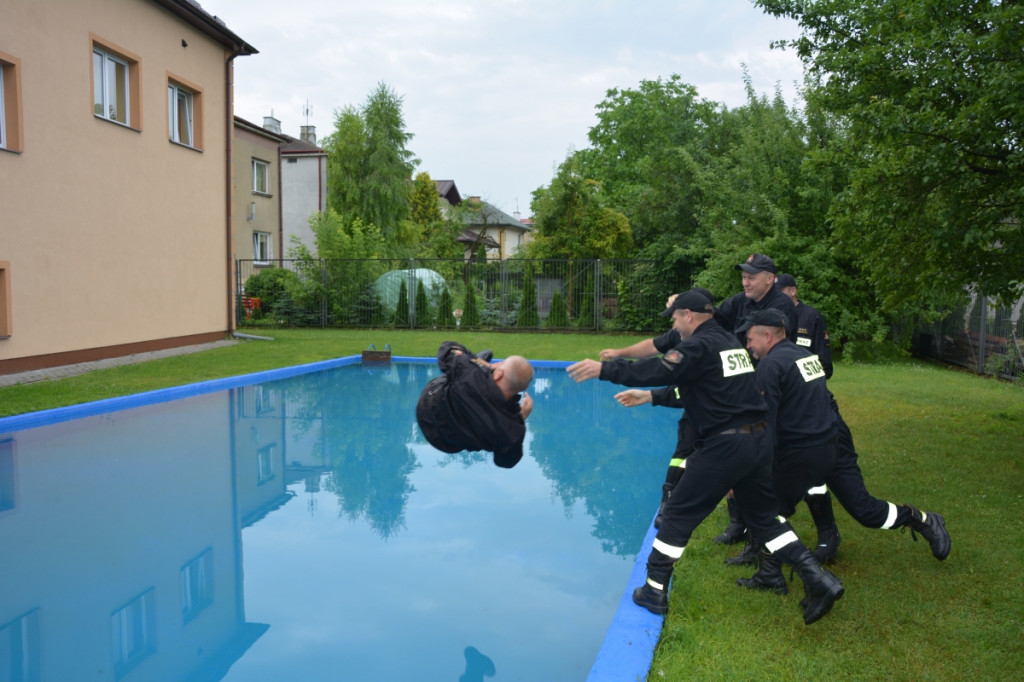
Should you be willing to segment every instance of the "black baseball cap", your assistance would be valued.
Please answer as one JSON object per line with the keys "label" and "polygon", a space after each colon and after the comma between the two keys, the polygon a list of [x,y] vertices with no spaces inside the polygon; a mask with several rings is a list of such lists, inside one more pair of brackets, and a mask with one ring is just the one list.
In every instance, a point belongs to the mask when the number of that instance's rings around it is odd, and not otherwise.
{"label": "black baseball cap", "polygon": [[779,310],[772,308],[752,311],[747,317],[743,324],[735,330],[737,333],[744,332],[754,326],[759,326],[776,327],[786,329],[785,315]]}
{"label": "black baseball cap", "polygon": [[660,316],[667,317],[671,316],[675,310],[687,309],[693,312],[709,314],[713,312],[713,304],[706,294],[700,290],[692,289],[677,295],[671,306],[660,313]]}
{"label": "black baseball cap", "polygon": [[795,278],[789,274],[784,273],[777,275],[775,286],[778,288],[792,287],[796,288],[797,284]]}
{"label": "black baseball cap", "polygon": [[741,270],[753,274],[765,271],[776,273],[776,267],[772,258],[762,254],[751,254],[744,263],[738,264],[733,269]]}

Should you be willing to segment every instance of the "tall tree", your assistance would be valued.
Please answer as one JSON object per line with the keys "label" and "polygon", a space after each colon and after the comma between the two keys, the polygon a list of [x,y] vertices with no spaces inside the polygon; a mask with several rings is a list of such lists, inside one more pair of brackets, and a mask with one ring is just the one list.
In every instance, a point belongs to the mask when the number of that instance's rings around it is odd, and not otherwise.
{"label": "tall tree", "polygon": [[580,154],[570,153],[559,169],[549,188],[541,188],[535,192],[531,207],[534,215],[534,239],[527,247],[529,256],[534,258],[607,259],[627,257],[632,250],[633,240],[629,221],[623,214],[606,206],[599,182],[584,176]]}
{"label": "tall tree", "polygon": [[712,141],[707,132],[717,117],[716,105],[700,98],[695,88],[674,75],[666,80],[643,80],[636,89],[611,89],[597,108],[598,123],[587,133],[592,147],[581,152],[585,176],[599,181],[608,199],[607,205],[623,213],[629,220],[636,244],[656,256],[664,244],[677,244],[689,237],[696,228],[695,204],[699,198],[693,180],[694,171],[707,153],[704,148]]}
{"label": "tall tree", "polygon": [[328,204],[348,220],[358,217],[366,224],[376,225],[382,232],[393,254],[412,248],[418,240],[419,233],[409,220],[411,180],[413,171],[418,162],[406,146],[413,136],[406,131],[402,110],[402,98],[384,83],[380,83],[359,110],[349,105],[335,114],[335,131],[323,142],[328,155]]}
{"label": "tall tree", "polygon": [[794,48],[820,85],[807,95],[841,118],[849,128],[837,160],[850,168],[849,184],[830,213],[845,247],[855,252],[888,307],[918,307],[936,291],[955,292],[976,283],[985,294],[1015,296],[1024,284],[1020,263],[1024,262],[1024,139],[1024,57],[1024,4],[1014,1],[980,0],[754,0],[767,13],[797,19],[803,30],[801,37],[780,44]]}
{"label": "tall tree", "polygon": [[443,216],[440,205],[441,200],[435,183],[427,172],[420,172],[415,175],[410,196],[410,219],[415,223],[426,228],[431,227],[443,220]]}

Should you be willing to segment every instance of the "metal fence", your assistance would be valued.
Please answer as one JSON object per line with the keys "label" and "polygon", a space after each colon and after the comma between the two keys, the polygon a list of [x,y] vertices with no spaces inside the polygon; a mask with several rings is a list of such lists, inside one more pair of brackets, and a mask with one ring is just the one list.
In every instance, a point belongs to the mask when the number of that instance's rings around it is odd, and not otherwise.
{"label": "metal fence", "polygon": [[965,294],[963,303],[950,311],[946,316],[929,326],[915,330],[913,337],[913,349],[917,355],[936,359],[968,368],[980,374],[989,374],[1012,380],[1024,380],[1024,317],[1022,319],[1023,297],[1010,307],[997,307],[990,298],[973,294]]}
{"label": "metal fence", "polygon": [[244,260],[236,261],[237,325],[316,327],[387,327],[431,329],[461,328],[507,330],[664,331],[666,321],[658,316],[668,293],[691,287],[693,271],[667,271],[656,261],[626,260],[501,260],[349,259],[345,260],[299,259],[264,262]]}

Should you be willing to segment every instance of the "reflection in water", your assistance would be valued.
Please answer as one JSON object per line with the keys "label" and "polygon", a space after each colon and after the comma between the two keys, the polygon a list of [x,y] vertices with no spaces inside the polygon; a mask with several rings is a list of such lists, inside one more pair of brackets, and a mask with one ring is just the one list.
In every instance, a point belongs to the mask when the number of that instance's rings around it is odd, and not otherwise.
{"label": "reflection in water", "polygon": [[468,646],[464,651],[464,656],[466,660],[466,669],[463,675],[459,676],[459,682],[483,682],[483,677],[492,677],[496,674],[496,670],[493,661],[488,657],[480,652],[474,646]]}
{"label": "reflection in water", "polygon": [[[523,462],[511,471],[496,468],[489,453],[440,454],[424,442],[413,417],[419,390],[439,370],[432,364],[396,364],[369,372],[355,365],[0,435],[0,680],[286,680],[304,665],[302,679],[453,679],[460,671],[438,658],[452,641],[473,641],[505,663],[502,674],[518,678],[568,679],[587,669],[628,575],[628,566],[649,524],[678,416],[669,410],[625,411],[611,398],[615,388],[597,381],[575,386],[560,369],[538,370]],[[497,676],[493,660],[471,646],[465,648],[462,681]],[[595,635],[532,610],[548,603],[574,623],[593,623]],[[378,639],[391,646],[401,640],[412,664],[373,651]],[[612,588],[598,586],[596,570],[611,571]],[[520,668],[546,659],[556,672]],[[356,670],[363,654],[379,668]],[[557,499],[562,524],[546,510]]]}

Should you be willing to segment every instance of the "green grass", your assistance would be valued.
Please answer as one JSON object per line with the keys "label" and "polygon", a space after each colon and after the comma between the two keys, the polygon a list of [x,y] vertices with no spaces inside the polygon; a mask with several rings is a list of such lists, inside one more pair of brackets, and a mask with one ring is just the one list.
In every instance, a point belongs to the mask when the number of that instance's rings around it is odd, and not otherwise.
{"label": "green grass", "polygon": [[[862,529],[836,504],[843,541],[834,570],[844,582],[847,593],[828,616],[810,627],[803,624],[798,603],[804,590],[797,576],[787,596],[747,592],[735,586],[735,578],[751,574],[752,568],[724,566],[722,559],[740,550],[710,542],[726,523],[724,506],[697,529],[675,571],[670,606],[649,679],[792,680],[796,679],[917,680],[1020,679],[1024,666],[1024,583],[1024,388],[924,363],[906,362],[881,365],[839,364],[830,385],[851,428],[869,490],[878,497],[943,513],[952,538],[952,552],[945,562],[936,562],[923,538],[913,543],[910,532]],[[536,359],[570,360],[596,356],[600,348],[625,346],[646,337],[599,335],[464,333],[450,332],[274,330],[274,342],[250,341],[226,348],[96,372],[63,380],[0,388],[0,415],[14,414],[358,353],[372,343],[380,350],[389,342],[395,355],[433,356],[440,341],[453,337],[475,350],[488,347],[501,357],[515,352]],[[792,520],[808,545],[816,538],[805,507]],[[661,491],[651,490],[652,512]]]}

